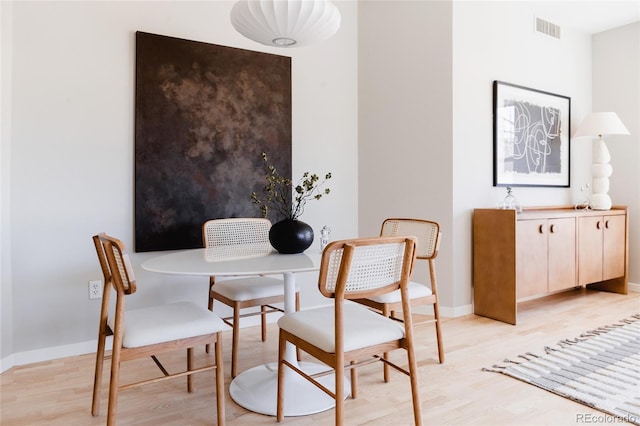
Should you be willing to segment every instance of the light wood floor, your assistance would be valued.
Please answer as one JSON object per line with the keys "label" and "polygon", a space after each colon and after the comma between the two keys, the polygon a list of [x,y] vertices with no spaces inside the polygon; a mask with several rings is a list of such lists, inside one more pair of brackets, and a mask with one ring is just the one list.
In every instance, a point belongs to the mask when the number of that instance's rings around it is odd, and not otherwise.
{"label": "light wood floor", "polygon": [[[425,425],[569,425],[591,423],[585,420],[587,415],[604,416],[600,412],[500,374],[483,372],[482,368],[526,352],[542,353],[544,346],[555,344],[559,339],[575,337],[589,329],[608,324],[640,312],[640,293],[631,293],[627,296],[580,289],[520,304],[519,324],[514,326],[472,315],[443,321],[446,362],[438,365],[433,327],[427,324],[417,328],[421,392]],[[103,392],[102,414],[95,418],[90,415],[93,355],[86,355],[12,368],[1,375],[1,407],[0,422],[2,426],[21,425],[100,425],[106,422],[106,387]],[[186,393],[186,380],[181,379],[145,386],[122,392],[119,404],[118,419],[120,425],[203,425],[215,423],[214,387],[211,373],[196,374],[196,392]],[[396,373],[386,385],[381,379],[381,365],[373,364],[360,369],[359,397],[346,403],[346,425],[409,425],[413,419],[408,378]],[[260,344],[258,328],[243,329],[240,370],[276,359],[277,326],[271,324],[268,342]],[[275,418],[249,412],[235,404],[226,393],[226,424],[234,425],[275,424]],[[325,425],[333,423],[333,409],[311,416],[286,418],[282,423],[296,425]],[[124,364],[124,381],[132,380],[147,373],[155,374],[156,369],[151,360]],[[169,359],[169,365],[182,365],[185,356],[181,353]],[[230,354],[230,333],[224,339],[227,367]],[[199,349],[197,356],[201,360],[209,356]],[[613,422],[600,417],[602,423]],[[109,376],[105,373],[105,386]]]}

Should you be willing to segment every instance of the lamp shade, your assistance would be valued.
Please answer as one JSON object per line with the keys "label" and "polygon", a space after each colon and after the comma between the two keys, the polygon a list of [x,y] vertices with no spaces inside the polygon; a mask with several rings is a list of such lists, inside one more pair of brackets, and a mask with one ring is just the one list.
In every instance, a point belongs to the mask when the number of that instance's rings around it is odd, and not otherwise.
{"label": "lamp shade", "polygon": [[616,135],[629,135],[629,132],[615,112],[600,112],[589,114],[582,122],[575,133],[573,138],[591,136]]}
{"label": "lamp shade", "polygon": [[239,0],[233,7],[231,11],[231,23],[236,30],[247,38],[268,46],[284,47],[303,46],[328,39],[336,33],[340,26],[341,20],[340,12],[334,4],[327,0]]}

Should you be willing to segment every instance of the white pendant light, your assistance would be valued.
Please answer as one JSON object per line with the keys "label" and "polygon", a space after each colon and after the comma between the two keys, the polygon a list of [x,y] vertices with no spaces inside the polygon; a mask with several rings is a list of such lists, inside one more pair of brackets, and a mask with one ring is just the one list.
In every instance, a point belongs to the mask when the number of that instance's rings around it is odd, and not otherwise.
{"label": "white pendant light", "polygon": [[247,38],[268,46],[284,47],[303,46],[328,39],[336,33],[339,28],[341,20],[340,12],[334,4],[327,0],[240,0],[233,7],[231,13],[231,23],[236,30]]}

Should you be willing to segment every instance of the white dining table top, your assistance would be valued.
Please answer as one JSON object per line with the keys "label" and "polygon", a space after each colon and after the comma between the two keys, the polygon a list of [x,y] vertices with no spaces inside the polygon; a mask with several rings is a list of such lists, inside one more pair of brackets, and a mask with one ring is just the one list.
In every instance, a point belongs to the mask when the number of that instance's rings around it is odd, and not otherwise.
{"label": "white dining table top", "polygon": [[230,276],[263,275],[317,271],[320,267],[322,253],[318,250],[310,249],[303,253],[297,254],[281,254],[270,249],[259,252],[246,251],[233,253],[215,248],[203,249],[191,249],[178,251],[152,258],[142,263],[142,268],[149,271],[167,274],[212,276]]}

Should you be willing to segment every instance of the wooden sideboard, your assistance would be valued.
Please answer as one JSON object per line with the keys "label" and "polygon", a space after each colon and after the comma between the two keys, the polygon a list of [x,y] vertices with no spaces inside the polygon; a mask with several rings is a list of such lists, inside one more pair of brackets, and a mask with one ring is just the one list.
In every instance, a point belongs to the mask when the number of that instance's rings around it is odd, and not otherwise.
{"label": "wooden sideboard", "polygon": [[517,302],[524,300],[585,285],[600,290],[626,294],[628,290],[628,212],[625,206],[615,206],[609,211],[577,210],[570,206],[525,208],[521,214],[514,210],[494,209],[475,209],[473,216],[473,263],[474,313],[515,325],[517,318]]}

